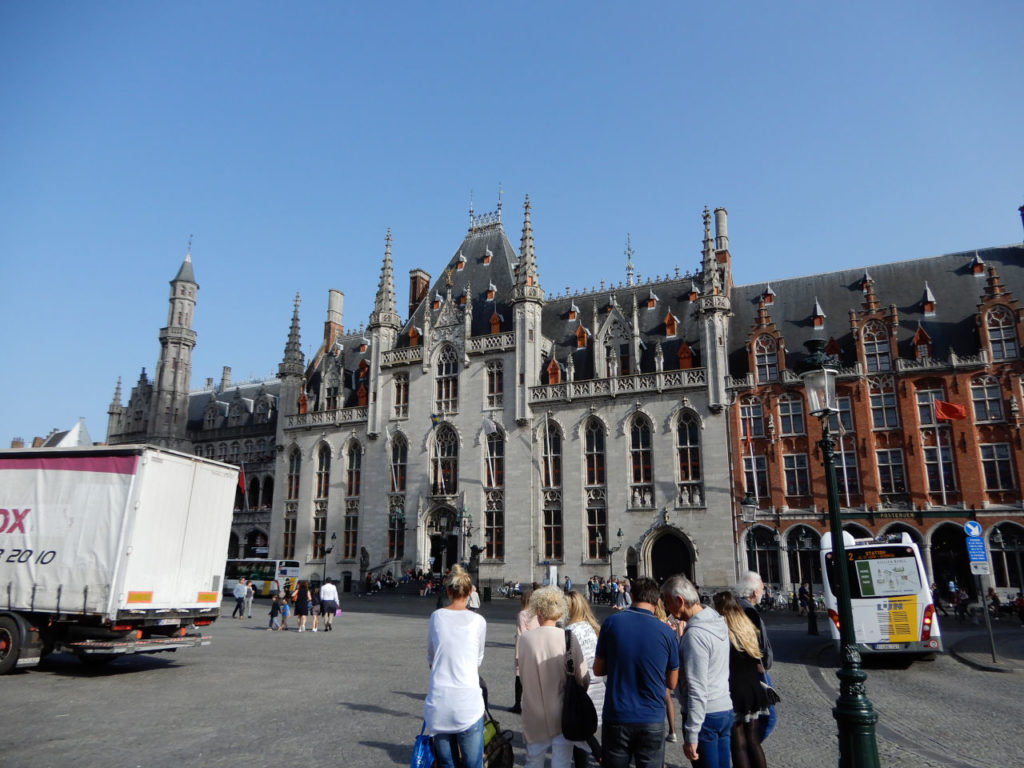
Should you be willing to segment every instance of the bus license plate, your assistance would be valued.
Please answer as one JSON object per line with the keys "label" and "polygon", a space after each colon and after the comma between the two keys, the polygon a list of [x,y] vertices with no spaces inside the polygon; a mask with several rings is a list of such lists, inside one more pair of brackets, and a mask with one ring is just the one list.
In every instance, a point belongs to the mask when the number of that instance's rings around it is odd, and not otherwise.
{"label": "bus license plate", "polygon": [[878,643],[874,645],[875,650],[898,650],[901,646],[897,643]]}
{"label": "bus license plate", "polygon": [[161,619],[156,622],[160,626],[173,625],[180,625],[180,619]]}

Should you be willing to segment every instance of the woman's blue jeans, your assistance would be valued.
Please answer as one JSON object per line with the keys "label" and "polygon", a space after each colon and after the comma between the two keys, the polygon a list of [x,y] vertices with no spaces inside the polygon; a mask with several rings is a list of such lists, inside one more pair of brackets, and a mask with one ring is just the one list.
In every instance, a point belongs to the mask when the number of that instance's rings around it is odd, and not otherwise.
{"label": "woman's blue jeans", "polygon": [[[463,732],[457,733],[435,734],[433,740],[436,755],[441,768],[455,768],[460,765],[464,768],[483,768],[483,716],[478,721]],[[456,753],[461,753],[461,760],[456,762]]]}
{"label": "woman's blue jeans", "polygon": [[734,714],[732,710],[711,713],[707,713],[698,736],[698,760],[692,764],[698,768],[728,768],[731,764],[730,759],[731,730],[734,720]]}

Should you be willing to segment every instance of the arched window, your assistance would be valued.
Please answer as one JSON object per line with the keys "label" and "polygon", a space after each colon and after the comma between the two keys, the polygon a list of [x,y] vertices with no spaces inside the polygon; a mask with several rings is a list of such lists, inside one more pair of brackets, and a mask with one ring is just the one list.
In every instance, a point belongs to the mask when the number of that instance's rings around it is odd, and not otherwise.
{"label": "arched window", "polygon": [[432,465],[432,483],[435,495],[448,495],[458,493],[458,439],[454,429],[449,425],[445,424],[436,428]]}
{"label": "arched window", "polygon": [[390,480],[392,493],[404,493],[406,489],[406,474],[408,458],[408,444],[404,435],[401,434],[394,437],[391,442],[391,476]]}
{"label": "arched window", "polygon": [[301,456],[298,448],[293,448],[289,456],[287,480],[287,493],[286,498],[289,500],[297,500],[299,495],[301,464]]}
{"label": "arched window", "polygon": [[872,428],[877,429],[893,429],[899,426],[897,399],[894,380],[892,376],[883,376],[869,379],[868,383],[870,407],[872,418]]}
{"label": "arched window", "polygon": [[605,483],[605,443],[604,426],[597,418],[591,418],[585,428],[586,495],[587,555],[589,559],[600,559],[607,557],[605,548],[609,542],[607,518],[607,503]]}
{"label": "arched window", "polygon": [[891,361],[888,334],[884,326],[878,322],[872,322],[865,327],[862,335],[866,369],[868,373],[883,371],[891,370]]}
{"label": "arched window", "polygon": [[326,445],[321,445],[319,449],[317,457],[316,488],[315,499],[327,499],[329,492],[330,479],[331,449]]}
{"label": "arched window", "polygon": [[652,432],[650,422],[645,418],[638,415],[633,419],[630,434],[630,450],[631,472],[630,499],[629,504],[630,508],[647,508],[653,506],[654,500],[652,470]]}
{"label": "arched window", "polygon": [[561,481],[562,459],[562,436],[557,426],[549,422],[545,425],[542,449],[542,461],[544,520],[544,557],[549,560],[562,560],[564,556],[563,549],[563,522]]}
{"label": "arched window", "polygon": [[779,537],[777,532],[765,526],[759,525],[751,528],[747,534],[747,560],[749,569],[760,574],[765,584],[779,583],[781,579],[780,574],[780,564]]}
{"label": "arched window", "polygon": [[500,360],[492,360],[487,362],[486,368],[487,372],[487,408],[500,408],[503,404],[503,362]]}
{"label": "arched window", "polygon": [[356,497],[360,495],[361,468],[361,460],[362,452],[361,447],[357,442],[353,441],[349,446],[346,457],[347,461],[346,466],[346,497]]}
{"label": "arched window", "polygon": [[813,529],[807,526],[801,525],[793,529],[787,536],[787,547],[789,556],[790,578],[791,582],[801,584],[805,582],[811,585],[822,583],[820,559],[820,535]]}
{"label": "arched window", "polygon": [[772,382],[778,380],[778,360],[777,343],[775,339],[768,335],[762,335],[755,340],[754,348],[757,383],[763,383]]}
{"label": "arched window", "polygon": [[986,324],[992,360],[1007,360],[1016,358],[1018,353],[1015,323],[1012,312],[1004,306],[998,305],[989,310],[986,317]]}
{"label": "arched window", "polygon": [[226,443],[223,442],[218,445],[218,459],[225,462],[227,461],[228,451],[228,447]]}
{"label": "arched window", "polygon": [[596,419],[591,419],[586,426],[585,437],[586,469],[586,482],[587,486],[605,485],[605,445],[604,426]]}
{"label": "arched window", "polygon": [[458,408],[458,361],[455,351],[451,345],[445,345],[440,352],[436,368],[435,410],[439,413],[456,413]]}
{"label": "arched window", "polygon": [[484,532],[486,545],[485,554],[488,559],[500,559],[504,557],[504,435],[500,430],[485,436],[485,459],[486,501]]}
{"label": "arched window", "polygon": [[1002,523],[994,527],[989,536],[992,562],[994,571],[993,578],[996,588],[1012,588],[1018,590],[1024,589],[1024,528],[1012,523]]}
{"label": "arched window", "polygon": [[237,441],[233,441],[231,445],[231,454],[230,452],[231,459],[231,463],[239,464],[241,460],[241,444]]}
{"label": "arched window", "polygon": [[676,434],[676,447],[678,459],[678,506],[704,506],[704,498],[702,483],[700,446],[700,428],[696,415],[690,412],[684,412],[678,420]]}

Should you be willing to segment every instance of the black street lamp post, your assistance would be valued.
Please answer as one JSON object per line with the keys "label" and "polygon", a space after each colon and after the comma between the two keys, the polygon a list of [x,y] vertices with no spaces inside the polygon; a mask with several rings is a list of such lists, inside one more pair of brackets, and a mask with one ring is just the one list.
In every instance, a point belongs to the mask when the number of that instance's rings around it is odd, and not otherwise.
{"label": "black street lamp post", "polygon": [[818,444],[822,452],[825,475],[834,569],[837,579],[840,644],[840,668],[837,673],[840,683],[840,692],[833,710],[838,730],[840,768],[880,768],[875,729],[878,716],[866,694],[865,686],[866,674],[862,668],[860,655],[855,640],[849,576],[840,515],[839,495],[834,466],[835,441],[829,430],[829,415],[837,411],[835,393],[836,369],[824,353],[825,340],[816,339],[806,342],[809,353],[802,366],[801,378],[806,390],[809,414],[819,418],[823,435]]}
{"label": "black street lamp post", "polygon": [[326,583],[327,556],[333,552],[336,540],[336,532],[332,532],[330,539],[330,545],[325,549],[324,553],[323,564],[322,583]]}

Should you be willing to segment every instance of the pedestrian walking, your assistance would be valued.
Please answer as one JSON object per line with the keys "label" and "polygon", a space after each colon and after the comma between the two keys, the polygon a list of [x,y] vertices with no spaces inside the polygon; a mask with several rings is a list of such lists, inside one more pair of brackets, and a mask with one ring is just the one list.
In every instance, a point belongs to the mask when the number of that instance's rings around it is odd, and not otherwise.
{"label": "pedestrian walking", "polygon": [[572,768],[573,743],[564,738],[561,727],[567,663],[566,656],[567,632],[575,679],[585,689],[589,684],[589,670],[577,637],[570,631],[560,629],[557,625],[568,614],[565,594],[556,584],[534,591],[530,600],[530,608],[540,625],[524,633],[519,642],[520,675],[523,688],[522,706],[523,710],[522,727],[527,752],[525,768],[543,768],[546,754],[551,751],[551,768]]}
{"label": "pedestrian walking", "polygon": [[298,632],[304,632],[306,623],[310,610],[310,592],[308,582],[304,580],[300,580],[297,585],[291,596],[294,606],[294,612],[296,617]]}
{"label": "pedestrian walking", "polygon": [[310,601],[311,628],[313,632],[318,632],[319,620],[321,612],[321,600],[318,588],[316,589],[310,588]]}
{"label": "pedestrian walking", "polygon": [[233,596],[236,600],[236,604],[232,614],[232,618],[237,618],[241,619],[245,617],[244,604],[246,593],[246,579],[240,578],[233,589]]}
{"label": "pedestrian walking", "polygon": [[255,588],[252,580],[246,580],[246,592],[244,600],[245,615],[250,619],[252,618],[252,607],[255,594]]}
{"label": "pedestrian walking", "polygon": [[718,592],[714,598],[714,609],[724,618],[728,631],[730,644],[729,657],[729,692],[733,705],[734,719],[730,735],[730,750],[733,768],[766,768],[766,762],[758,732],[759,717],[767,715],[769,703],[765,689],[761,683],[761,649],[758,641],[756,628],[744,612],[731,592]]}
{"label": "pedestrian walking", "polygon": [[280,618],[281,610],[281,603],[278,595],[274,595],[272,598],[269,614],[269,619],[267,631],[279,631],[281,624]]}
{"label": "pedestrian walking", "polygon": [[602,765],[608,768],[626,768],[632,759],[637,768],[661,768],[664,758],[666,734],[664,688],[675,688],[678,679],[679,657],[676,635],[653,614],[659,595],[658,585],[650,578],[639,578],[633,588],[634,602],[632,606],[611,615],[602,623],[594,659],[593,674],[607,676],[602,721]]}
{"label": "pedestrian walking", "polygon": [[666,580],[662,587],[662,597],[669,614],[686,623],[679,645],[679,654],[682,660],[678,689],[678,697],[683,717],[684,754],[687,759],[703,768],[730,768],[731,731],[734,715],[729,689],[729,642],[728,629],[723,618],[711,607],[703,605],[698,590],[685,576],[677,575]]}
{"label": "pedestrian walking", "polygon": [[473,585],[469,575],[461,566],[455,565],[446,580],[445,589],[450,599],[449,605],[432,612],[429,623],[426,658],[430,668],[430,679],[423,715],[426,728],[433,736],[435,751],[440,768],[455,768],[455,753],[461,753],[462,768],[483,768],[483,727],[484,703],[479,677],[479,667],[483,660],[486,641],[486,621],[477,613],[466,609]]}
{"label": "pedestrian walking", "polygon": [[943,615],[948,617],[948,613],[942,601],[941,595],[936,583],[932,581],[931,586],[931,595],[933,604],[935,608],[941,611]]}
{"label": "pedestrian walking", "polygon": [[[761,650],[763,672],[761,680],[771,687],[770,669],[773,663],[773,652],[767,627],[761,614],[755,607],[767,590],[759,574],[754,571],[746,571],[740,578],[734,591],[740,606],[757,629],[759,646]],[[768,713],[759,718],[758,736],[762,743],[774,729],[777,721],[777,713],[774,705],[769,704]]]}
{"label": "pedestrian walking", "polygon": [[333,631],[333,623],[340,606],[337,588],[331,579],[327,579],[320,589],[319,594],[321,602],[321,612],[324,618],[324,631],[328,632]]}
{"label": "pedestrian walking", "polygon": [[290,596],[287,592],[282,596],[281,603],[281,625],[280,629],[284,631],[288,631],[288,620],[291,613]]}

